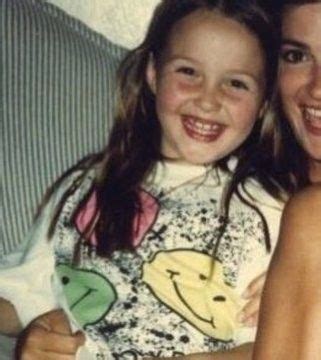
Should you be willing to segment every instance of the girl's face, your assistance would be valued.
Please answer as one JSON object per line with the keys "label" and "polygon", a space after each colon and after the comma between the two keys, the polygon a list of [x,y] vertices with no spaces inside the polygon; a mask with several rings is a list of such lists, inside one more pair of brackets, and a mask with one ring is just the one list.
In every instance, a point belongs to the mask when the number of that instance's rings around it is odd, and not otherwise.
{"label": "girl's face", "polygon": [[279,80],[279,85],[281,98],[285,114],[299,142],[310,158],[312,167],[319,166],[321,176],[321,3],[315,3],[292,7],[286,11],[283,20],[282,35],[283,41],[281,53]]}
{"label": "girl's face", "polygon": [[162,152],[165,156],[195,164],[202,164],[214,162],[228,155],[240,145],[249,135],[256,119],[263,108],[263,99],[265,83],[265,64],[261,48],[257,38],[253,35],[241,24],[220,14],[203,10],[194,12],[181,20],[173,27],[168,43],[157,66],[151,58],[147,70],[147,80],[156,98],[156,109],[162,130]]}

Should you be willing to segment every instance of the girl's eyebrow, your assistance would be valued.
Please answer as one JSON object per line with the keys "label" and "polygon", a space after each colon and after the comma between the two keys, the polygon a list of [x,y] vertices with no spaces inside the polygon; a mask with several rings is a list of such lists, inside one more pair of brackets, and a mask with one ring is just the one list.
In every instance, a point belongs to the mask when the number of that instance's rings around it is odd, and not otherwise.
{"label": "girl's eyebrow", "polygon": [[183,55],[175,54],[173,54],[170,58],[169,56],[169,61],[180,61],[195,62],[199,62],[199,60],[198,59],[194,59],[194,58]]}
{"label": "girl's eyebrow", "polygon": [[282,44],[283,46],[286,45],[294,46],[302,49],[308,49],[308,46],[304,43],[300,41],[291,39],[284,38],[283,40],[282,38]]}

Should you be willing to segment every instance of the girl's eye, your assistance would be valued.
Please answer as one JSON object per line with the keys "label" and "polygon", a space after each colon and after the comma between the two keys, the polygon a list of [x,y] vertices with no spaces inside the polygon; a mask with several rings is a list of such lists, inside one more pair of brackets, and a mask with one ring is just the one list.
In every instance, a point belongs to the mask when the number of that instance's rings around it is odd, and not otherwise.
{"label": "girl's eye", "polygon": [[231,87],[236,89],[239,90],[249,90],[249,86],[243,81],[238,79],[231,79],[229,82],[229,83]]}
{"label": "girl's eye", "polygon": [[303,51],[299,49],[289,49],[287,50],[283,50],[281,53],[281,59],[286,62],[289,63],[295,64],[300,63],[306,60],[307,58],[307,54]]}
{"label": "girl's eye", "polygon": [[196,71],[192,67],[184,66],[179,68],[178,67],[177,72],[178,72],[188,76],[194,76],[196,75]]}

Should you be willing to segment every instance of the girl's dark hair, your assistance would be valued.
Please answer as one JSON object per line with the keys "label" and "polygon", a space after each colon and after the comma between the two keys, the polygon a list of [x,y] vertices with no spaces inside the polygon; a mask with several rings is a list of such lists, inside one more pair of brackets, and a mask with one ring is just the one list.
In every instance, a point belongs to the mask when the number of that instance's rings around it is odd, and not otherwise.
{"label": "girl's dark hair", "polygon": [[274,123],[273,132],[269,134],[266,134],[266,138],[263,140],[267,145],[268,151],[271,155],[271,164],[273,164],[273,169],[280,185],[287,193],[292,194],[312,183],[310,182],[309,175],[309,160],[307,155],[298,142],[294,133],[283,111],[280,99],[278,95],[274,105]]}
{"label": "girl's dark hair", "polygon": [[[294,193],[310,184],[309,173],[309,160],[307,154],[298,142],[295,135],[283,110],[281,99],[278,93],[276,93],[274,104],[274,111],[275,123],[273,129],[270,133],[265,133],[266,138],[263,140],[270,148],[269,153],[274,155],[270,163],[273,163],[274,170],[277,175],[280,185],[289,193]],[[278,1],[268,0],[262,0],[262,5],[271,13],[279,33],[279,38],[282,39],[282,19],[285,13],[295,7],[311,4],[321,3],[321,0],[282,0]]]}
{"label": "girl's dark hair", "polygon": [[[126,57],[120,67],[118,79],[118,97],[116,117],[107,148],[100,154],[93,155],[81,163],[81,167],[88,170],[96,163],[101,170],[92,188],[97,197],[97,206],[96,213],[82,237],[88,238],[94,231],[97,241],[97,253],[102,256],[107,256],[117,249],[132,250],[133,217],[142,210],[139,195],[140,186],[157,161],[163,159],[160,149],[161,131],[155,110],[154,95],[150,90],[145,78],[146,68],[151,55],[155,60],[156,66],[167,44],[173,27],[178,21],[197,10],[215,11],[242,24],[258,38],[265,58],[266,98],[270,99],[273,93],[277,69],[278,42],[272,21],[264,10],[255,1],[245,0],[163,0],[156,8],[144,41]],[[257,146],[263,126],[263,119],[258,119],[248,140],[231,154],[217,163],[221,169],[228,171],[227,162],[232,155],[236,156],[239,160],[225,198],[225,214],[223,224],[227,222],[229,205],[232,194],[236,192],[239,184],[243,184],[248,176],[252,176],[258,179],[264,187],[275,195],[279,194],[279,189],[272,176],[265,167],[267,159]],[[65,199],[73,190],[68,192],[60,203],[51,227],[52,233]],[[74,216],[82,209],[88,198],[86,196],[75,211]],[[82,179],[77,177],[76,184]],[[85,176],[85,171],[81,177]]]}

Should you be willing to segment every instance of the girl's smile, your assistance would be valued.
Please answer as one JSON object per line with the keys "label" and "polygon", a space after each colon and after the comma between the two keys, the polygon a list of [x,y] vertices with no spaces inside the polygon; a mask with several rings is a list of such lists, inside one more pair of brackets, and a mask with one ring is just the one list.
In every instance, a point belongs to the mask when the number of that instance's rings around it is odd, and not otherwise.
{"label": "girl's smile", "polygon": [[318,109],[309,107],[305,107],[303,110],[303,116],[306,129],[312,135],[317,136],[321,136],[321,109]]}
{"label": "girl's smile", "polygon": [[182,116],[182,122],[183,126],[188,136],[197,141],[205,143],[215,141],[222,133],[226,127],[225,125],[216,122],[212,120],[201,119],[200,117],[190,116]]}
{"label": "girl's smile", "polygon": [[179,159],[196,164],[212,163],[228,155],[242,144],[250,133],[257,117],[264,107],[263,101],[265,85],[265,66],[263,52],[256,37],[248,31],[246,27],[234,20],[226,17],[217,12],[203,10],[194,12],[177,22],[170,33],[168,41],[161,57],[156,61],[151,58],[147,70],[147,80],[150,87],[155,96],[156,110],[162,131],[161,149],[164,156],[175,159]]}

